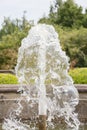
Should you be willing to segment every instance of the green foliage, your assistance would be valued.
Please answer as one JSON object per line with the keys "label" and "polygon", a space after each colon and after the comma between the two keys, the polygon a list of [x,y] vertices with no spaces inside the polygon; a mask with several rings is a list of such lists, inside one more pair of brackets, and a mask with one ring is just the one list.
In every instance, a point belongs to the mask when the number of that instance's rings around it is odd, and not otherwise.
{"label": "green foliage", "polygon": [[87,68],[78,68],[70,70],[69,75],[70,73],[70,75],[73,79],[75,84],[87,84]]}
{"label": "green foliage", "polygon": [[66,51],[66,54],[70,57],[71,67],[71,68],[76,67],[86,67],[87,65],[87,30],[86,28],[74,29],[66,30],[65,28],[65,30],[60,28],[56,26],[56,29],[59,33],[61,44],[64,51]]}
{"label": "green foliage", "polygon": [[38,21],[41,23],[43,23],[52,24],[55,28],[59,35],[60,40],[62,47],[62,48],[70,58],[70,60],[71,68],[76,67],[87,67],[87,9],[83,14],[83,10],[81,6],[80,8],[74,1],[75,0],[65,0],[67,1],[59,0],[54,0],[54,5],[51,5],[50,8],[49,15],[48,19],[47,17],[43,19],[43,18]]}
{"label": "green foliage", "polygon": [[18,81],[16,76],[11,74],[0,74],[0,84],[18,84]]}
{"label": "green foliage", "polygon": [[84,15],[83,19],[82,20],[83,27],[87,28],[87,11]]}
{"label": "green foliage", "polygon": [[[87,68],[77,68],[73,69],[70,69],[69,73],[70,75],[73,79],[75,84],[87,84]],[[16,76],[11,74],[0,74],[0,84],[18,84],[18,81]],[[48,81],[48,85],[50,82],[51,81]],[[31,81],[32,83],[33,85],[33,81]]]}
{"label": "green foliage", "polygon": [[[67,1],[59,0],[54,0],[54,5],[51,5],[50,8],[49,16],[47,17],[44,16],[44,17],[39,20],[39,23],[43,23],[50,24],[54,26],[59,35],[60,40],[62,48],[70,58],[70,60],[71,68],[76,67],[86,67],[87,65],[87,11],[86,9],[84,15],[82,12],[82,7],[80,7],[72,0],[65,0]],[[0,31],[0,69],[14,69],[15,66],[17,61],[18,48],[20,47],[22,39],[27,36],[29,30],[33,24],[28,22],[25,16],[25,12],[24,11],[23,17],[20,19],[11,20],[10,18],[4,18],[3,25],[2,23],[2,28]]]}
{"label": "green foliage", "polygon": [[0,69],[14,69],[15,64],[16,66],[17,55],[17,51],[11,48],[7,48],[9,49],[4,49],[0,51]]}
{"label": "green foliage", "polygon": [[59,7],[57,12],[57,16],[56,23],[66,27],[74,27],[72,26],[78,27],[82,25],[82,19],[83,17],[82,12],[82,8],[77,6],[77,4],[75,4],[73,0],[69,0],[65,1],[62,5],[62,6]]}
{"label": "green foliage", "polygon": [[24,12],[23,15],[24,16],[20,19],[11,20],[9,17],[4,17],[4,20],[2,24],[2,27],[0,31],[0,40],[2,40],[3,36],[9,35],[10,34],[11,35],[15,33],[17,33],[17,34],[22,32],[23,33],[27,33],[31,26],[31,25],[26,18],[25,13],[27,12]]}
{"label": "green foliage", "polygon": [[28,32],[31,27],[31,25],[26,19],[25,15],[23,15],[22,19],[11,20],[10,18],[5,18],[3,24],[2,29],[0,31],[0,69],[14,69],[14,68],[16,64],[18,49],[20,47],[22,39],[27,36]]}
{"label": "green foliage", "polygon": [[83,9],[82,7],[77,5],[74,1],[75,0],[65,0],[67,1],[59,0],[54,0],[54,4],[50,6],[49,15],[47,18],[42,19],[44,18],[42,18],[38,21],[41,22],[39,21],[44,21],[44,19],[45,19],[45,22],[50,21],[51,21],[51,23],[59,25],[63,27],[63,28],[67,27],[68,28],[78,28],[83,27],[87,28],[87,11],[86,9],[84,13],[83,14]]}

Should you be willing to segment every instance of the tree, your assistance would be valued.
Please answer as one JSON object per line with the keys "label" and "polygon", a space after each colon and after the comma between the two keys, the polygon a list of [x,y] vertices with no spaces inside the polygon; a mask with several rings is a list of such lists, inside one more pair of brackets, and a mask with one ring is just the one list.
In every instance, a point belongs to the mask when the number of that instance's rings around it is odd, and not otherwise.
{"label": "tree", "polygon": [[87,9],[85,9],[85,13],[83,14],[84,16],[82,20],[83,26],[83,27],[87,28]]}
{"label": "tree", "polygon": [[54,23],[55,23],[57,18],[57,13],[60,6],[61,8],[62,2],[63,4],[62,0],[55,0],[53,5],[50,5],[49,18],[50,21]]}
{"label": "tree", "polygon": [[70,57],[70,62],[72,67],[86,67],[87,65],[87,29],[85,28],[79,28],[81,29],[77,29],[67,30],[68,31],[62,30],[60,33],[60,39],[63,50],[65,50],[66,54]]}
{"label": "tree", "polygon": [[[51,9],[49,17],[50,15],[51,17],[52,15],[51,20],[53,16],[54,19],[55,17],[54,21],[56,24],[66,27],[74,27],[72,26],[76,27],[80,27],[82,24],[83,15],[82,13],[82,9],[81,5],[80,7],[76,4],[75,3],[73,0],[68,0],[64,2],[61,0],[55,0],[55,3],[53,7],[51,5],[50,11]],[[56,11],[57,12],[54,11],[55,9]]]}
{"label": "tree", "polygon": [[18,49],[21,43],[21,40],[25,37],[27,36],[28,32],[32,25],[28,22],[24,14],[22,18],[23,19],[18,19],[12,20],[9,18],[4,18],[4,20],[2,28],[0,31],[0,69],[14,69],[15,63],[16,65],[17,55]]}
{"label": "tree", "polygon": [[13,20],[12,22],[8,16],[8,18],[4,17],[4,21],[2,25],[2,29],[0,31],[0,39],[1,39],[3,35],[11,34],[12,33],[16,30],[16,26]]}
{"label": "tree", "polygon": [[27,19],[26,18],[25,13],[27,12],[24,11],[22,19],[17,19],[17,17],[14,21],[12,18],[12,20],[8,17],[4,17],[4,20],[2,25],[2,29],[0,31],[0,39],[1,41],[2,37],[9,34],[9,35],[16,32],[17,31],[23,31],[27,33],[31,26],[31,25]]}

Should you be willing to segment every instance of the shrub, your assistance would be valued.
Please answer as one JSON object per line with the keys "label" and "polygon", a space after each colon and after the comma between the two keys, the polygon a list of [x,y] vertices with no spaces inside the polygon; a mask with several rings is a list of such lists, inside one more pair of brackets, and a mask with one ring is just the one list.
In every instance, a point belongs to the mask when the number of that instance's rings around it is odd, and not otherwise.
{"label": "shrub", "polygon": [[[70,76],[73,78],[75,84],[87,84],[87,68],[74,68],[76,69],[71,69],[69,72]],[[16,76],[11,74],[0,74],[0,84],[18,84],[18,81]]]}
{"label": "shrub", "polygon": [[56,25],[55,29],[56,27],[57,32],[59,32],[59,36],[62,47],[62,48],[70,58],[70,63],[72,68],[77,67],[87,67],[87,30],[86,28],[74,29],[71,30],[67,29],[61,29],[63,28],[59,29]]}
{"label": "shrub", "polygon": [[11,74],[0,74],[0,84],[18,84],[18,81],[16,76]]}
{"label": "shrub", "polygon": [[70,75],[73,79],[75,84],[87,84],[87,68],[74,68],[76,69],[71,69],[69,72]]}

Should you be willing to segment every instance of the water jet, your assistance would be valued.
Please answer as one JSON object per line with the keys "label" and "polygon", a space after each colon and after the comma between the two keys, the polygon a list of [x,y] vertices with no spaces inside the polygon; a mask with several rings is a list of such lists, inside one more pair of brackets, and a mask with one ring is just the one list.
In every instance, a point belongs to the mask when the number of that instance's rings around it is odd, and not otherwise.
{"label": "water jet", "polygon": [[21,92],[21,96],[20,99],[17,104],[17,108],[9,115],[9,118],[5,119],[3,126],[3,130],[10,130],[8,129],[15,130],[33,130],[37,129],[37,121],[36,121],[32,124],[31,120],[29,124],[30,125],[25,124],[19,119],[17,118],[20,114],[23,108],[21,102],[24,98],[27,103],[31,111],[32,109],[31,118],[32,119],[36,117],[36,119],[39,118],[39,130],[46,130],[46,126],[48,129],[49,127],[54,128],[56,124],[55,125],[55,120],[57,120],[61,117],[64,118],[65,122],[68,126],[69,129],[78,130],[80,124],[77,115],[74,111],[75,111],[75,106],[78,104],[79,100],[77,89],[74,87],[72,78],[70,77],[68,73],[69,65],[69,59],[66,55],[64,51],[62,51],[58,37],[58,35],[53,27],[54,26],[43,24],[39,24],[31,28],[27,37],[22,40],[22,44],[20,48],[19,48],[17,65],[16,66],[16,74],[18,78],[20,85],[19,91]]}

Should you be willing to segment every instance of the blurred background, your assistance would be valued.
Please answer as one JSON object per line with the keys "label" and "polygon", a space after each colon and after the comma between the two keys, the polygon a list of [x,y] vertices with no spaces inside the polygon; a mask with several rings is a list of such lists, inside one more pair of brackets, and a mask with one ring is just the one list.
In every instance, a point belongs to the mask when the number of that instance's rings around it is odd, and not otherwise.
{"label": "blurred background", "polygon": [[31,27],[39,23],[44,23],[48,24],[53,25],[59,36],[60,42],[62,48],[70,59],[70,70],[74,69],[78,69],[73,72],[72,73],[73,77],[80,77],[76,75],[78,75],[82,76],[78,79],[82,82],[82,78],[81,78],[83,75],[83,80],[86,80],[86,81],[82,83],[86,83],[87,81],[87,9],[86,4],[87,6],[87,1],[85,0],[84,1],[80,0],[65,0],[67,1],[61,0],[14,0],[16,1],[8,0],[1,0],[0,3],[0,70],[14,70],[17,63],[18,48],[20,47],[22,39],[27,36],[29,31]]}

